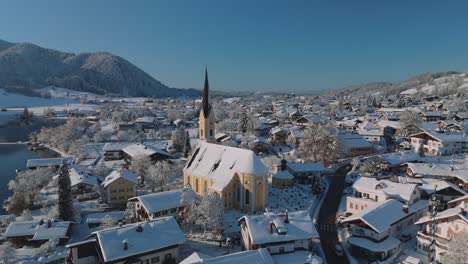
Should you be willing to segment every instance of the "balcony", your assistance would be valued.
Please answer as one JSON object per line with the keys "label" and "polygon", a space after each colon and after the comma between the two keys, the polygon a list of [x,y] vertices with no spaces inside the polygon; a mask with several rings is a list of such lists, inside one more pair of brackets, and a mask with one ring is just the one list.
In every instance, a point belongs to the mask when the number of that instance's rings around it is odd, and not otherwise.
{"label": "balcony", "polygon": [[349,228],[349,231],[352,236],[361,237],[365,237],[371,239],[375,241],[380,241],[384,239],[389,236],[389,231],[386,231],[382,233],[378,233],[372,230],[362,227],[357,226],[353,226]]}

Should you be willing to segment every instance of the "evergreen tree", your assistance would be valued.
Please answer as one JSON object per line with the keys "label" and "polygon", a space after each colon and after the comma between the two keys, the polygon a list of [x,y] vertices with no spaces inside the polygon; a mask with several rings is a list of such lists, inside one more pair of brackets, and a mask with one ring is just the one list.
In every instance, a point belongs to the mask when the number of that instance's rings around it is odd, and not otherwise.
{"label": "evergreen tree", "polygon": [[185,136],[185,143],[183,149],[183,153],[184,157],[188,157],[190,154],[192,150],[191,148],[190,137],[188,131],[186,131]]}
{"label": "evergreen tree", "polygon": [[183,152],[185,143],[186,132],[184,127],[183,126],[179,126],[174,132],[172,136],[173,146],[174,150],[177,152]]}
{"label": "evergreen tree", "polygon": [[318,176],[313,176],[312,181],[311,187],[313,195],[314,194],[318,194],[320,193],[322,189],[320,180]]}
{"label": "evergreen tree", "polygon": [[244,134],[248,131],[249,127],[249,118],[246,112],[247,111],[242,111],[239,122],[239,130]]}
{"label": "evergreen tree", "polygon": [[58,203],[59,217],[65,221],[69,221],[73,220],[73,202],[71,192],[71,181],[69,175],[68,167],[65,161],[63,161],[59,169],[59,175],[57,180],[58,190]]}

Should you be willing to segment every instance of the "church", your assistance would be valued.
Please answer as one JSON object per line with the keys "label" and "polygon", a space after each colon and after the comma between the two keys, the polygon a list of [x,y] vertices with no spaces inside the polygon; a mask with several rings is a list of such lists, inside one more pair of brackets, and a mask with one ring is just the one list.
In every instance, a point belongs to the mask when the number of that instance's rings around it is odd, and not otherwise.
{"label": "church", "polygon": [[221,145],[215,143],[215,117],[209,99],[209,87],[207,70],[205,70],[205,76],[203,98],[199,118],[199,141],[188,160],[184,168],[184,184],[191,187],[196,194],[203,195],[210,192],[215,192],[218,196],[223,198],[225,209],[238,209],[244,211],[253,212],[264,209],[268,203],[268,170],[257,155],[251,150]]}

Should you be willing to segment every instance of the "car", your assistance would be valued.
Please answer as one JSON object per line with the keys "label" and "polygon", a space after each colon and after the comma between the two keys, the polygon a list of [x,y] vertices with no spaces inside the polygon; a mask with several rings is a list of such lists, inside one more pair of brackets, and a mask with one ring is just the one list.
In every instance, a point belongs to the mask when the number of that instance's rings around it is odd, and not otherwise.
{"label": "car", "polygon": [[342,256],[344,255],[344,251],[342,245],[340,243],[336,243],[338,244],[335,244],[334,250],[336,255],[338,256]]}
{"label": "car", "polygon": [[412,235],[406,234],[402,234],[400,237],[400,241],[405,242],[410,241],[412,237],[410,236]]}

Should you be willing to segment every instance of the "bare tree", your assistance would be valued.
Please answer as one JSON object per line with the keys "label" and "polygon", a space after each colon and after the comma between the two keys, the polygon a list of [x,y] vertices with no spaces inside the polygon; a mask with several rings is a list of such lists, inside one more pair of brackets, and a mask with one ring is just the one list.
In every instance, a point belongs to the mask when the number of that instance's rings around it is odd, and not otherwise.
{"label": "bare tree", "polygon": [[453,237],[449,244],[448,243],[449,248],[448,252],[445,255],[445,259],[447,264],[464,264],[468,263],[467,244],[468,246],[468,230],[465,230],[464,232]]}
{"label": "bare tree", "polygon": [[416,133],[420,131],[418,127],[418,126],[421,122],[421,120],[419,116],[416,112],[410,110],[406,110],[401,114],[400,119],[400,127],[401,125],[400,134],[405,137],[406,137],[412,134]]}
{"label": "bare tree", "polygon": [[155,188],[158,187],[160,191],[163,191],[163,187],[167,184],[172,175],[172,171],[170,165],[166,162],[159,162],[149,167],[147,176],[146,181],[146,183],[152,187],[152,191],[154,192]]}

